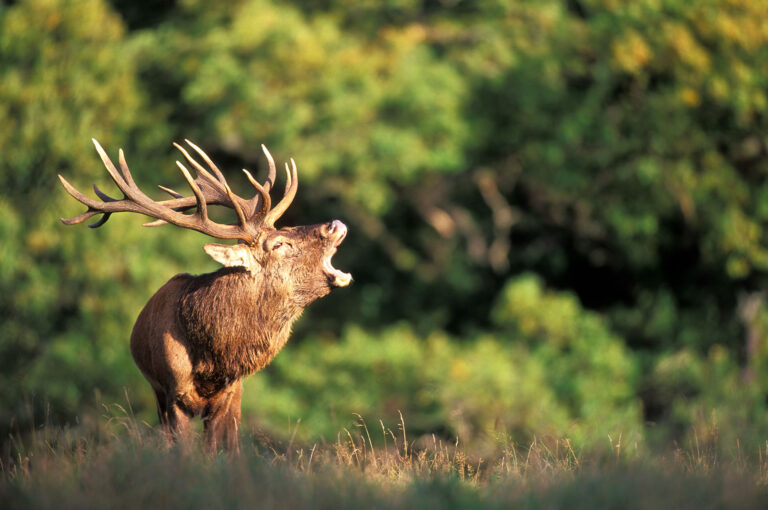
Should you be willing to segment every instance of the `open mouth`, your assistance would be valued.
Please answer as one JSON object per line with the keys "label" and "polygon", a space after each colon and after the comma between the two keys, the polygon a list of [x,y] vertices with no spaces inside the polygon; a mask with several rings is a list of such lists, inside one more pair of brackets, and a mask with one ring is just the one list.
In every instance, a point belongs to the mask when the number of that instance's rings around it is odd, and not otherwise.
{"label": "open mouth", "polygon": [[343,223],[338,220],[334,220],[329,227],[329,234],[333,239],[333,247],[326,256],[323,261],[323,268],[330,281],[331,285],[338,287],[344,287],[349,285],[352,280],[352,275],[335,268],[332,264],[331,259],[336,252],[338,247],[347,235],[347,228]]}

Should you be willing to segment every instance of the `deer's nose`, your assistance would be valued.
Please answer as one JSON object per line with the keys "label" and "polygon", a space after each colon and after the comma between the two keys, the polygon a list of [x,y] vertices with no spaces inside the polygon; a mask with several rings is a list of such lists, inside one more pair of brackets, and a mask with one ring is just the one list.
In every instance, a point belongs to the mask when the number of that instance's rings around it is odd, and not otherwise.
{"label": "deer's nose", "polygon": [[338,245],[345,237],[347,232],[347,228],[345,224],[338,220],[334,220],[326,225],[324,229],[327,236],[335,240],[335,244]]}
{"label": "deer's nose", "polygon": [[329,225],[328,230],[328,234],[332,234],[338,231],[346,231],[346,227],[341,221],[337,220],[333,220]]}

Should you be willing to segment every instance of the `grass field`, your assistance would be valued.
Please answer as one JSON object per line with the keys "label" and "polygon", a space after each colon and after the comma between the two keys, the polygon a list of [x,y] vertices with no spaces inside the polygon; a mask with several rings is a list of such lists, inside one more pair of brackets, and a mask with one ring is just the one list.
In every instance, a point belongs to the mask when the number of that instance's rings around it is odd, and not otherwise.
{"label": "grass field", "polygon": [[[238,456],[203,453],[199,441],[183,447],[167,445],[158,432],[124,412],[123,417],[105,417],[70,428],[40,427],[22,438],[15,436],[4,444],[0,481],[1,508],[330,508],[468,508],[581,509],[768,509],[768,462],[764,451],[742,452],[737,446],[730,455],[711,445],[694,444],[653,455],[629,447],[614,439],[605,441],[610,447],[590,452],[575,452],[567,440],[535,440],[527,445],[502,444],[488,459],[469,458],[459,441],[448,443],[435,437],[409,438],[404,422],[397,430],[371,430],[360,417],[357,428],[341,431],[334,442],[306,445],[295,444],[291,439],[279,444],[252,431],[241,435],[242,453]],[[376,446],[383,438],[388,439],[384,446]]]}

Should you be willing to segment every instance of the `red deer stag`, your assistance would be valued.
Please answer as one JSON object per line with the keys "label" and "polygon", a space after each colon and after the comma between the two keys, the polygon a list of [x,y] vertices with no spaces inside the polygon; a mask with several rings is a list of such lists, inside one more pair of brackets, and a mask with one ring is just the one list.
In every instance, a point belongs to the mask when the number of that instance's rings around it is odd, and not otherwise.
{"label": "red deer stag", "polygon": [[[93,141],[109,174],[124,195],[122,199],[111,198],[94,185],[94,191],[101,201],[86,197],[59,175],[60,181],[69,194],[89,208],[77,217],[61,220],[68,225],[79,223],[95,215],[103,216],[89,227],[101,227],[115,211],[139,213],[157,219],[144,226],[156,226],[168,223],[195,230],[216,238],[238,240],[237,244],[205,244],[204,251],[224,267],[213,273],[196,276],[181,274],[174,276],[151,298],[139,315],[132,332],[130,343],[133,358],[155,392],[160,421],[173,438],[185,437],[194,416],[203,416],[206,446],[214,452],[221,446],[237,452],[241,405],[242,379],[266,366],[287,342],[292,324],[307,305],[330,292],[333,287],[344,287],[350,283],[352,276],[333,267],[331,258],[347,233],[346,225],[337,220],[317,225],[275,228],[274,223],[288,208],[295,196],[298,182],[295,163],[286,164],[287,181],[282,199],[273,208],[270,193],[276,178],[275,164],[267,149],[261,145],[269,164],[268,179],[261,185],[247,170],[243,170],[256,191],[253,198],[245,199],[233,193],[220,170],[200,148],[187,140],[188,144],[208,166],[208,171],[180,145],[173,144],[196,171],[196,179],[180,161],[176,162],[194,194],[186,197],[160,185],[173,199],[158,202],[151,199],[136,186],[121,149],[119,153],[120,173],[100,145]],[[238,220],[236,224],[223,224],[212,221],[207,213],[209,204],[233,208]],[[197,209],[193,215],[183,213],[193,208]]]}

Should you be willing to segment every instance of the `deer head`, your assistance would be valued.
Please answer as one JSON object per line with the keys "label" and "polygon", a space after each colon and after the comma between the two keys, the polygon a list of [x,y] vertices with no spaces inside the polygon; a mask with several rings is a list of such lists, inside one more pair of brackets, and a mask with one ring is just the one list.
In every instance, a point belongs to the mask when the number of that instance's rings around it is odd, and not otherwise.
{"label": "deer head", "polygon": [[[286,184],[283,196],[273,207],[270,192],[275,182],[276,170],[273,158],[263,144],[262,148],[269,164],[268,178],[264,183],[258,183],[247,169],[242,170],[257,192],[251,199],[245,199],[233,193],[222,173],[203,150],[188,140],[185,141],[209,167],[204,167],[181,145],[173,143],[196,173],[194,180],[187,168],[180,161],[176,162],[194,195],[185,197],[170,188],[158,186],[174,198],[155,202],[139,189],[133,179],[122,150],[119,151],[120,173],[95,138],[93,142],[110,176],[124,195],[122,199],[116,199],[103,192],[94,184],[94,191],[101,201],[91,199],[77,190],[62,175],[58,176],[63,186],[70,195],[89,208],[86,212],[76,217],[60,220],[67,225],[79,223],[101,213],[101,218],[89,227],[102,227],[114,212],[135,212],[157,219],[143,225],[150,227],[171,224],[201,232],[220,239],[237,239],[239,244],[231,245],[212,243],[204,245],[205,252],[218,262],[227,267],[242,267],[254,274],[291,274],[293,283],[299,287],[309,287],[300,292],[307,298],[311,295],[316,299],[327,293],[332,286],[339,287],[347,286],[352,280],[351,275],[332,267],[331,258],[346,235],[346,226],[337,219],[329,223],[309,226],[275,228],[274,224],[288,208],[295,197],[298,185],[297,167],[292,158],[290,167],[285,163]],[[233,209],[237,216],[238,224],[223,224],[212,221],[208,214],[208,205],[218,205]],[[184,214],[188,209],[196,208],[195,214]]]}

